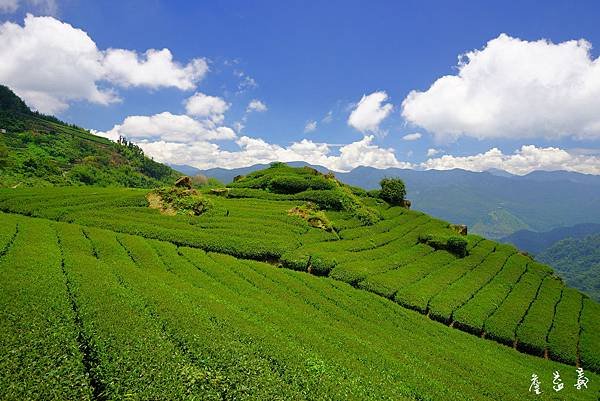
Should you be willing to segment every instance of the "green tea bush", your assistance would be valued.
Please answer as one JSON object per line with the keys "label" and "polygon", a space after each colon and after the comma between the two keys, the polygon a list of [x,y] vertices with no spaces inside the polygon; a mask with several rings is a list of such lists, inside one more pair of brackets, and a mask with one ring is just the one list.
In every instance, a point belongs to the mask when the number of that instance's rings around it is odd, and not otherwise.
{"label": "green tea bush", "polygon": [[543,280],[546,277],[533,270],[529,269],[514,286],[508,296],[495,312],[485,321],[484,328],[487,336],[506,345],[513,346],[519,324],[524,318],[530,306],[535,299]]}
{"label": "green tea bush", "polygon": [[310,201],[316,204],[319,208],[327,210],[334,210],[338,211],[347,210],[351,210],[352,200],[347,194],[340,190],[307,190],[294,195],[291,199]]}
{"label": "green tea bush", "polygon": [[245,176],[236,178],[233,182],[227,185],[232,188],[248,188],[268,190],[280,194],[295,194],[307,190],[331,190],[341,185],[334,178],[323,174],[309,167],[294,168],[282,163],[273,163],[269,168],[251,173]]}
{"label": "green tea bush", "polygon": [[444,290],[439,293],[431,300],[430,305],[431,316],[437,320],[445,322],[450,321],[454,310],[460,306],[466,301],[483,286],[489,282],[502,268],[510,256],[515,253],[514,248],[500,245],[496,251],[492,253],[479,265],[475,268],[467,272]]}
{"label": "green tea bush", "polygon": [[468,241],[461,237],[454,236],[450,236],[447,234],[434,234],[429,233],[419,236],[419,241],[423,243],[427,244],[435,249],[440,250],[445,250],[452,253],[461,258],[467,256],[467,251]]}
{"label": "green tea bush", "polygon": [[575,290],[570,288],[564,288],[562,294],[561,300],[556,307],[552,328],[548,335],[548,349],[551,358],[564,363],[573,364],[577,363],[577,347],[580,329],[579,322],[579,317],[582,305],[582,294]]}
{"label": "green tea bush", "polygon": [[483,328],[486,319],[498,308],[526,270],[528,259],[519,254],[513,254],[507,261],[503,268],[487,285],[482,288],[465,304],[456,310],[452,315],[456,326],[473,333],[479,334]]}
{"label": "green tea bush", "polygon": [[521,325],[517,329],[518,348],[523,351],[539,356],[543,356],[547,345],[546,338],[551,327],[554,316],[555,308],[561,296],[561,293],[564,286],[559,279],[549,276],[544,279],[537,298],[531,306]]}
{"label": "green tea bush", "polygon": [[[55,231],[50,223],[45,220],[18,218],[19,231],[11,245],[0,258],[0,350],[0,399],[7,400],[46,399],[64,399],[91,400],[93,396],[83,359],[81,345],[78,341],[79,331],[75,321],[75,315],[61,266],[62,258]],[[0,214],[0,227],[9,227],[12,218]],[[13,238],[13,231],[8,238]]]}
{"label": "green tea bush", "polygon": [[307,180],[309,184],[309,188],[315,190],[331,190],[337,187],[340,184],[334,179],[328,178],[320,174],[318,175],[314,175],[310,176]]}
{"label": "green tea bush", "polygon": [[428,312],[430,307],[430,301],[436,296],[469,271],[479,267],[480,265],[494,249],[495,245],[492,241],[485,240],[474,248],[470,254],[464,258],[456,260],[447,265],[435,269],[428,275],[419,281],[405,288],[399,290],[395,296],[395,301],[401,304],[420,311],[424,313]]}
{"label": "green tea bush", "polygon": [[273,192],[281,194],[295,194],[306,190],[310,188],[310,183],[305,179],[296,175],[283,175],[272,178],[268,184],[268,188]]}
{"label": "green tea bush", "polygon": [[580,351],[580,360],[583,367],[596,372],[600,372],[600,321],[598,318],[600,315],[600,304],[591,299],[586,297],[583,301],[583,309],[581,315],[581,326]]}
{"label": "green tea bush", "polygon": [[[393,269],[381,272],[377,272],[375,268],[372,272],[367,272],[360,280],[365,280],[360,282],[359,287],[364,288],[368,287],[376,290],[373,292],[382,293],[387,297],[392,297],[396,292],[417,281],[423,277],[430,271],[439,266],[445,265],[456,259],[453,255],[445,251],[433,251],[422,245],[418,245],[410,248],[412,256],[407,258],[405,264],[396,264]],[[397,263],[403,263],[397,258],[397,254],[391,257],[397,260]],[[381,290],[381,288],[386,288],[386,290]]]}

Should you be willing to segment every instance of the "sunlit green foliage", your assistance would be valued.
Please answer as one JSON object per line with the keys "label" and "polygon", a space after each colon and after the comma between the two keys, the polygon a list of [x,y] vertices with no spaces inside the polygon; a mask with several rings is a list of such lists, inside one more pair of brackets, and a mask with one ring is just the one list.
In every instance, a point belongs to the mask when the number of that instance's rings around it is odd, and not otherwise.
{"label": "sunlit green foliage", "polygon": [[[0,257],[0,284],[2,288],[1,333],[0,394],[1,399],[147,399],[166,400],[181,399],[224,400],[264,399],[433,400],[523,400],[532,371],[549,381],[554,371],[568,372],[572,367],[519,354],[503,346],[468,335],[429,320],[390,301],[342,283],[257,262],[158,241],[85,226],[0,214],[0,246],[8,244],[8,252]],[[588,390],[565,389],[558,399],[593,401],[600,389],[600,376],[588,371]],[[546,401],[558,397],[549,391],[537,398]],[[586,320],[584,329],[593,335],[592,321]],[[522,377],[524,385],[514,385]]]}
{"label": "sunlit green foliage", "polygon": [[[82,225],[93,237],[93,228],[101,227],[120,234],[116,237],[124,246],[132,240],[126,234],[138,236],[135,241],[166,242],[180,249],[189,248],[232,257],[267,262],[273,267],[283,267],[343,281],[362,290],[380,295],[407,308],[416,310],[446,324],[515,347],[519,350],[593,368],[597,367],[596,350],[588,312],[581,312],[581,301],[574,320],[569,308],[558,303],[557,297],[567,288],[552,275],[551,269],[518,252],[514,247],[495,243],[473,235],[458,235],[447,222],[435,219],[420,212],[386,204],[374,198],[361,198],[358,191],[342,186],[338,187],[378,216],[379,220],[367,226],[355,209],[332,210],[311,206],[309,211],[304,200],[296,196],[313,191],[331,194],[335,190],[309,190],[290,195],[274,193],[267,188],[230,188],[228,192],[247,191],[249,197],[221,196],[202,190],[201,197],[211,203],[211,207],[199,215],[182,214],[170,216],[149,208],[144,189],[92,188],[0,189],[0,210]],[[446,250],[449,237],[460,240],[462,252]],[[136,263],[143,266],[160,265],[155,258],[141,260]],[[267,170],[285,170],[287,175],[294,171],[277,165]],[[309,221],[318,215],[320,224]],[[443,247],[435,242],[444,238]],[[315,174],[303,170],[299,175]],[[257,182],[264,176],[256,175]],[[135,251],[129,254],[135,259]]]}
{"label": "sunlit green foliage", "polygon": [[135,187],[149,188],[174,181],[178,175],[174,170],[145,156],[138,146],[125,140],[116,143],[92,134],[88,131],[76,126],[66,124],[55,118],[30,111],[26,105],[6,87],[0,85],[0,129],[7,130],[0,137],[0,187],[25,186],[54,186],[77,185]]}

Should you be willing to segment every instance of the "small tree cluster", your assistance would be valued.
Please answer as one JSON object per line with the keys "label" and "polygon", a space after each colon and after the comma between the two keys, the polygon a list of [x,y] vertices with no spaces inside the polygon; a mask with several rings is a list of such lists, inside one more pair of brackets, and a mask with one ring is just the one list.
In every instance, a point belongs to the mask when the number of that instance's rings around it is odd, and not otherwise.
{"label": "small tree cluster", "polygon": [[404,182],[398,178],[383,178],[380,182],[381,189],[379,193],[379,197],[387,202],[392,205],[402,205],[406,194],[406,190]]}

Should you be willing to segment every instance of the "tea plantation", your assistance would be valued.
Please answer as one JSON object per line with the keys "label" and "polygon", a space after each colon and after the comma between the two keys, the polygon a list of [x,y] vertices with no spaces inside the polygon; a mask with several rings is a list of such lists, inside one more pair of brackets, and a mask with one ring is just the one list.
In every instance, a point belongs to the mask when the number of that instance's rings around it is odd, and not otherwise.
{"label": "tea plantation", "polygon": [[[169,215],[148,207],[147,189],[77,187],[0,190],[0,353],[0,399],[258,399],[521,400],[527,398],[532,373],[539,375],[544,392],[537,399],[597,400],[600,388],[600,304],[566,286],[549,268],[510,246],[472,235],[460,235],[451,224],[403,207],[389,205],[377,196],[308,170],[279,165],[238,179],[227,189],[198,191],[208,208],[199,215],[184,213]],[[575,388],[575,366],[584,368],[589,383],[582,391]],[[554,371],[559,371],[567,386],[559,393],[551,390]]]}
{"label": "tea plantation", "polygon": [[[573,367],[527,355],[440,324],[383,298],[341,282],[231,256],[86,226],[0,213],[0,239],[3,252],[0,261],[2,356],[0,390],[3,399],[265,399],[522,400],[527,391],[529,377],[534,372],[549,381],[556,369],[567,379],[574,375]],[[590,383],[585,391],[566,388],[564,398],[543,394],[540,399],[594,400],[600,388],[600,376],[587,372]],[[596,308],[596,303],[585,303],[585,307]]]}

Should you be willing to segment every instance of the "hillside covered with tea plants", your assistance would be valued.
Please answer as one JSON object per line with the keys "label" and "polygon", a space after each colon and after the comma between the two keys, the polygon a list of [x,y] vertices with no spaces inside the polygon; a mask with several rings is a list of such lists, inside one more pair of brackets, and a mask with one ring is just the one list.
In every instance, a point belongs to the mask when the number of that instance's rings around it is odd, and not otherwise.
{"label": "hillside covered with tea plants", "polygon": [[[548,387],[540,399],[596,399],[600,387],[600,304],[564,284],[549,268],[511,246],[464,233],[464,229],[413,210],[386,190],[368,192],[342,183],[332,175],[276,163],[269,168],[238,178],[226,188],[161,187],[155,190],[123,188],[69,187],[0,189],[0,256],[2,333],[1,398],[37,398],[50,393],[57,399],[246,399],[344,399],[521,400],[527,396],[530,377],[535,372]],[[554,372],[559,370],[567,384],[565,392],[553,394],[550,385]],[[584,390],[575,389],[576,366],[582,366],[589,381]]]}

